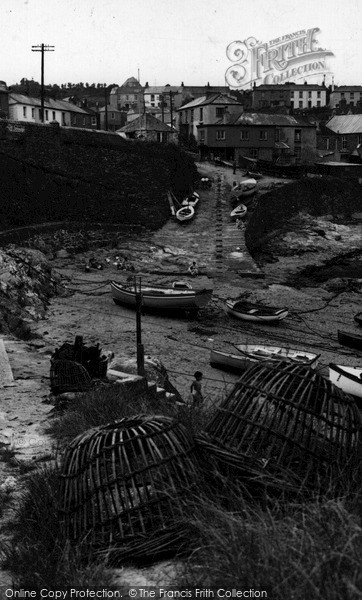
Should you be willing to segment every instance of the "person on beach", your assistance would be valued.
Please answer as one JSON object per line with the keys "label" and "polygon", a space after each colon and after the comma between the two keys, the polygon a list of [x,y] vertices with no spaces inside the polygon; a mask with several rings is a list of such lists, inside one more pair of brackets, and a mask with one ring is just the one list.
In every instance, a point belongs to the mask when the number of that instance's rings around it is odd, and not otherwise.
{"label": "person on beach", "polygon": [[194,406],[198,406],[202,404],[204,400],[202,392],[202,386],[201,382],[203,377],[203,373],[200,371],[196,371],[194,374],[194,379],[192,383],[191,384],[190,390],[191,392],[192,402]]}
{"label": "person on beach", "polygon": [[191,265],[189,266],[188,271],[191,275],[191,276],[196,277],[198,274],[198,269],[196,261],[193,261]]}

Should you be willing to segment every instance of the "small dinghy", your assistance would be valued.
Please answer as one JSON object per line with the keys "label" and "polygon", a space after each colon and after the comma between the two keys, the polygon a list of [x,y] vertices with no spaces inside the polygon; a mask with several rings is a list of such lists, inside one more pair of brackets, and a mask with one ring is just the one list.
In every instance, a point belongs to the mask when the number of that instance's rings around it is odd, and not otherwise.
{"label": "small dinghy", "polygon": [[231,211],[230,216],[233,219],[246,217],[244,216],[247,214],[247,210],[248,210],[245,204],[240,203],[236,208]]}
{"label": "small dinghy", "polygon": [[362,334],[355,333],[338,330],[338,340],[341,345],[347,346],[355,349],[362,350]]}
{"label": "small dinghy", "polygon": [[[195,290],[188,282],[176,281],[171,286],[153,285],[142,285],[140,292],[142,300],[142,307],[146,309],[173,310],[193,310],[203,308],[210,301],[212,294],[212,289],[207,289]],[[113,300],[117,304],[124,304],[133,306],[137,306],[137,294],[134,283],[125,284],[112,281],[110,282]]]}
{"label": "small dinghy", "polygon": [[283,307],[283,308],[268,306],[264,306],[251,303],[245,301],[228,299],[226,302],[226,311],[233,316],[243,320],[268,323],[280,321],[288,316],[288,308]]}
{"label": "small dinghy", "polygon": [[233,195],[240,199],[253,195],[257,189],[257,180],[253,178],[249,178],[244,180],[240,181],[240,183],[233,187],[231,191]]}
{"label": "small dinghy", "polygon": [[229,353],[216,350],[211,350],[210,357],[210,366],[232,371],[243,371],[259,362],[272,361],[284,361],[310,366],[314,368],[320,355],[299,350],[287,348],[261,345],[245,344],[235,345],[238,354]]}
{"label": "small dinghy", "polygon": [[[329,366],[329,378],[332,383],[347,393],[362,399],[362,368],[358,367],[343,366],[330,363]],[[362,400],[358,404],[362,407]]]}
{"label": "small dinghy", "polygon": [[182,222],[190,220],[194,217],[195,214],[195,210],[193,206],[188,205],[180,208],[176,213],[176,218],[180,221]]}

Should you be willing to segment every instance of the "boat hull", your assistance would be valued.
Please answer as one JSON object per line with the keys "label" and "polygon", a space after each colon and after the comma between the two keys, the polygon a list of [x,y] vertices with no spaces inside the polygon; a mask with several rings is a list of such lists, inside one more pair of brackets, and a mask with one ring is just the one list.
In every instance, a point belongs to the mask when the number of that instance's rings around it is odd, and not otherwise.
{"label": "boat hull", "polygon": [[176,214],[176,218],[181,222],[190,220],[194,217],[195,213],[194,207],[189,205],[185,206],[184,206],[177,211]]}
{"label": "boat hull", "polygon": [[329,366],[329,378],[332,383],[347,393],[361,399],[360,404],[362,404],[362,381],[361,376],[362,372],[362,368],[343,366],[331,363]]}
{"label": "boat hull", "polygon": [[316,367],[320,355],[295,349],[255,344],[239,344],[234,346],[241,354],[245,360],[252,361],[253,363],[257,362],[273,360],[274,361],[285,361]]}
{"label": "boat hull", "polygon": [[211,350],[210,355],[210,365],[214,367],[232,371],[244,371],[251,365],[251,361],[250,361],[242,356],[215,350]]}
{"label": "boat hull", "polygon": [[[178,289],[159,286],[146,286],[141,288],[142,304],[142,308],[157,310],[196,310],[204,307],[210,301],[212,294],[212,289],[195,290],[191,289]],[[136,294],[133,286],[125,286],[112,281],[111,286],[112,296],[115,303],[136,307]]]}
{"label": "boat hull", "polygon": [[341,345],[344,345],[355,349],[362,350],[362,335],[360,334],[355,334],[351,332],[347,332],[339,330],[338,331],[338,340]]}
{"label": "boat hull", "polygon": [[245,216],[247,213],[247,207],[243,204],[239,204],[232,212],[231,210],[230,216],[232,219],[241,218],[245,217]]}
{"label": "boat hull", "polygon": [[288,308],[258,307],[255,305],[244,305],[244,309],[241,305],[242,304],[227,300],[226,303],[226,309],[229,314],[237,318],[248,321],[268,323],[277,322],[285,319],[288,315]]}

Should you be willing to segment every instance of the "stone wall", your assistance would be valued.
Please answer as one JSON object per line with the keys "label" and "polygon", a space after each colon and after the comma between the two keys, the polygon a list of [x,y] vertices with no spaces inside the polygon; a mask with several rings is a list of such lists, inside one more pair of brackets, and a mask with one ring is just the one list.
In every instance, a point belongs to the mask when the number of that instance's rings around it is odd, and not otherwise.
{"label": "stone wall", "polygon": [[0,166],[2,175],[0,179],[0,230],[42,222],[69,220],[92,222],[96,221],[132,225],[141,225],[154,229],[163,225],[170,216],[166,190],[172,189],[180,199],[188,192],[197,173],[193,160],[176,146],[144,142],[126,142],[118,134],[58,127],[51,125],[38,125],[0,121]]}

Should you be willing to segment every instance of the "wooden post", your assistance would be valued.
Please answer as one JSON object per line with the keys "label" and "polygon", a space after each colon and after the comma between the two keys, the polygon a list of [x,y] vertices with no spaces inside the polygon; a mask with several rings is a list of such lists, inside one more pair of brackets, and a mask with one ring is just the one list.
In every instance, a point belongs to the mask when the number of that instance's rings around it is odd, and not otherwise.
{"label": "wooden post", "polygon": [[137,372],[139,376],[145,377],[144,359],[144,348],[142,343],[141,322],[141,309],[142,303],[141,282],[141,278],[139,278],[139,286],[137,290],[137,281],[135,276],[134,282],[136,297],[136,332],[137,354]]}

